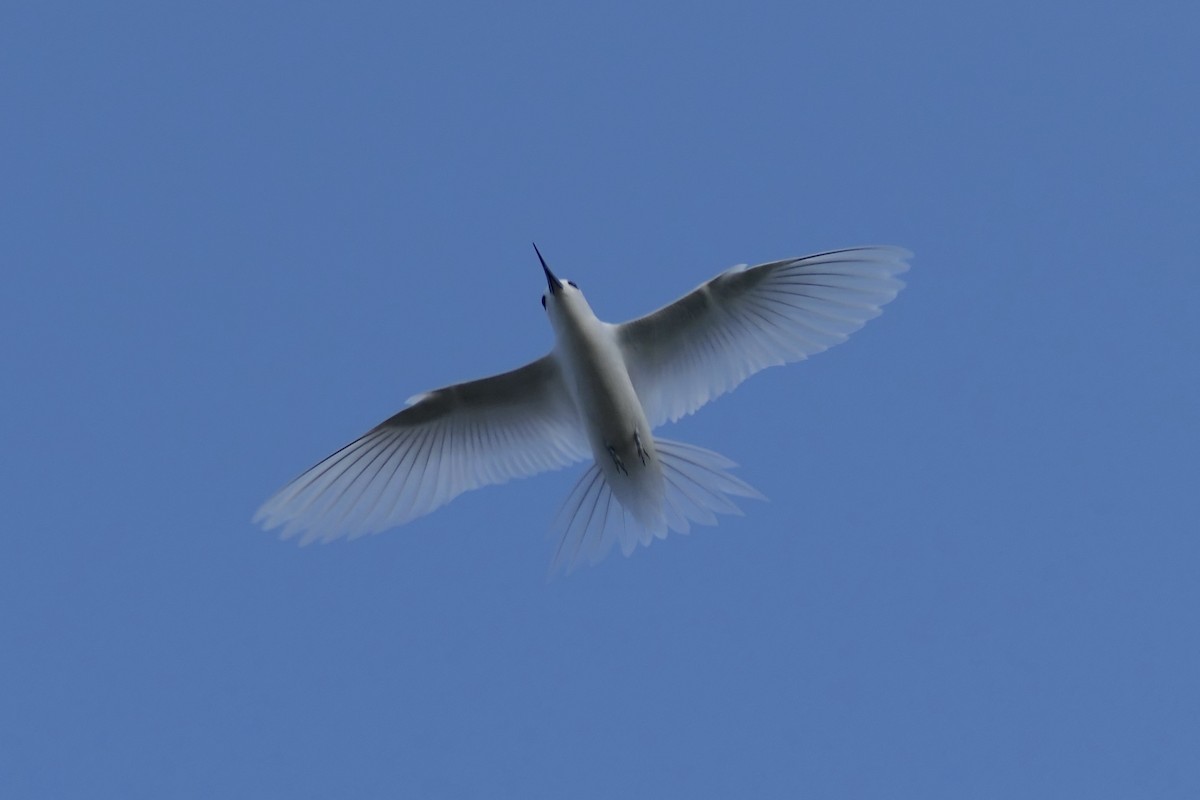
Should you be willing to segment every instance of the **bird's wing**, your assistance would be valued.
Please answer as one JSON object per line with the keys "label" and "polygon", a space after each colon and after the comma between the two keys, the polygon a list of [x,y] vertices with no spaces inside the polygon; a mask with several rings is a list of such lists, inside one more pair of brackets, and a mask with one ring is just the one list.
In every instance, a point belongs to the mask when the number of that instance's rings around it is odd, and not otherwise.
{"label": "bird's wing", "polygon": [[584,432],[554,356],[548,355],[521,368],[495,376],[443,388],[411,398],[409,406],[301,474],[262,506],[254,518],[269,530],[282,525],[284,538],[303,532],[302,542],[381,531],[428,513],[468,490],[565,466],[589,455]]}
{"label": "bird's wing", "polygon": [[752,266],[741,265],[725,271],[678,300],[650,314],[618,326],[618,337],[632,382],[652,427],[690,414],[764,368],[801,360],[841,342],[879,312],[904,285],[896,276],[906,270],[911,253],[898,247],[875,246],[846,249]]}

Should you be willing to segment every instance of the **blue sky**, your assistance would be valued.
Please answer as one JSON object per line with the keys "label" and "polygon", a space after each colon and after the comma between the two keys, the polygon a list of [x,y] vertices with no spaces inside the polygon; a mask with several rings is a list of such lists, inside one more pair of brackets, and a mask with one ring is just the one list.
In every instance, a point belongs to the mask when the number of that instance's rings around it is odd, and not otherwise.
{"label": "blue sky", "polygon": [[[699,12],[692,4],[200,4],[31,4],[0,11],[0,217],[3,481],[7,550],[0,569],[0,791],[6,797],[1193,797],[1200,794],[1200,680],[1196,315],[1200,110],[1195,102],[1197,13],[1191,5],[749,3]],[[864,243],[902,244],[917,254],[902,296],[849,342],[798,366],[768,371],[664,434],[728,454],[770,503],[745,503],[747,515],[548,582],[548,527],[578,468],[472,493],[405,528],[350,543],[299,548],[251,527],[251,513],[280,484],[427,389],[521,365],[551,346],[532,241],[612,321],[647,312],[728,266]]]}

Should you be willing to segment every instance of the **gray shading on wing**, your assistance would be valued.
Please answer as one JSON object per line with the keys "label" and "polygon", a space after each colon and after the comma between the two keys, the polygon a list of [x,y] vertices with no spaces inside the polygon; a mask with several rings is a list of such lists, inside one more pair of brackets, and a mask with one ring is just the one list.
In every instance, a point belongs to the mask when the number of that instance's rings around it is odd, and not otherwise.
{"label": "gray shading on wing", "polygon": [[652,427],[678,419],[737,386],[749,376],[768,367],[798,361],[841,342],[881,311],[881,307],[893,299],[904,284],[895,276],[906,271],[911,253],[899,247],[872,246],[839,250],[748,267],[741,265],[727,270],[671,304],[618,327],[618,335],[630,376]]}
{"label": "gray shading on wing", "polygon": [[439,389],[412,398],[409,406],[301,474],[262,506],[254,518],[268,530],[282,526],[284,539],[302,532],[302,543],[377,532],[429,513],[465,491],[563,467],[590,455],[583,429],[553,356],[548,355],[521,368],[495,376]]}

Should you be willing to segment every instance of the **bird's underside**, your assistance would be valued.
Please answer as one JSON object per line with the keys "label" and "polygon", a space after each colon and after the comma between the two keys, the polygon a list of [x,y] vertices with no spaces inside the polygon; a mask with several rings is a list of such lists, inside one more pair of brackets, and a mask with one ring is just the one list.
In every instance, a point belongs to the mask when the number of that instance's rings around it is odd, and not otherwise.
{"label": "bird's underside", "polygon": [[[763,368],[801,360],[840,342],[874,316],[904,286],[896,276],[907,269],[908,252],[895,247],[860,247],[727,270],[660,310],[616,326],[598,321],[575,285],[557,279],[543,263],[550,289],[543,299],[557,336],[554,351],[516,370],[412,397],[409,406],[301,474],[262,506],[254,520],[305,542],[353,537],[394,527],[433,511],[463,492],[587,460],[591,463],[565,501],[554,525],[560,536],[553,566],[566,568],[603,557],[617,541],[626,555],[673,530],[686,533],[691,523],[714,524],[718,513],[740,513],[732,498],[762,496],[728,471],[734,463],[708,450],[654,437],[655,427],[691,413]],[[594,399],[607,393],[617,406],[600,409]],[[585,347],[571,344],[580,335],[591,343]]]}

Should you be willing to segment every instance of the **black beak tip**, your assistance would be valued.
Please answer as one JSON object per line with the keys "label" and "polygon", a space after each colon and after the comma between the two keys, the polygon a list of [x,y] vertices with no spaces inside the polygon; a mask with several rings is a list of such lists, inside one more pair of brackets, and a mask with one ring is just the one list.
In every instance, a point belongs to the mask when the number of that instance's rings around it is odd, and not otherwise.
{"label": "black beak tip", "polygon": [[536,243],[532,243],[545,274],[550,292],[553,294],[557,292],[560,286],[560,282],[549,268],[544,258],[537,247]]}

